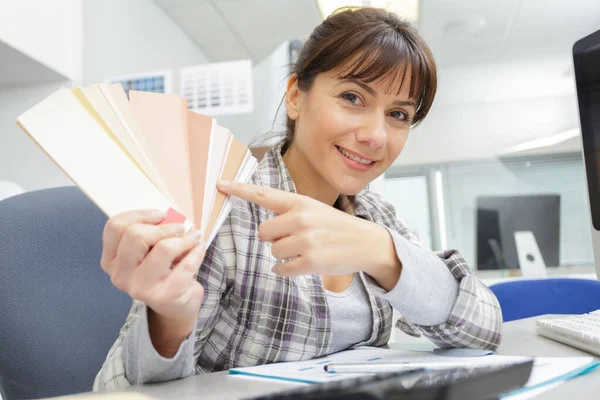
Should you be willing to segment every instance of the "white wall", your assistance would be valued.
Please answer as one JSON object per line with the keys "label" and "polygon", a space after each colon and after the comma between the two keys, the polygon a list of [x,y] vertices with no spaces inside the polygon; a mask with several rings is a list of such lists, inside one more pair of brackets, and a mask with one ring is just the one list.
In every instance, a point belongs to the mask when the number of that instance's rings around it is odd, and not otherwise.
{"label": "white wall", "polygon": [[[16,124],[16,117],[60,87],[70,87],[74,84],[102,82],[106,76],[174,68],[206,62],[206,58],[200,49],[150,0],[85,0],[82,11],[80,1],[74,0],[39,1],[27,0],[14,1],[0,0],[0,39],[11,40],[1,36],[8,31],[12,36],[12,43],[20,41],[20,51],[27,52],[27,47],[38,53],[67,72],[75,69],[78,62],[83,64],[83,79],[44,85],[8,88],[0,86],[0,179],[12,180],[28,190],[73,184],[26,135]],[[72,26],[78,23],[83,25],[83,53],[69,52],[73,47]],[[63,61],[77,55],[78,60],[67,63]],[[84,16],[83,21],[76,19],[78,11]],[[57,31],[55,24],[65,28]],[[11,15],[2,12],[9,8]]]}
{"label": "white wall", "polygon": [[498,103],[460,104],[453,106],[434,107],[419,128],[412,131],[405,148],[394,165],[430,164],[490,158],[495,158],[498,150],[534,139],[547,136],[578,127],[579,122],[576,95],[533,99],[519,99]]}
{"label": "white wall", "polygon": [[229,129],[237,139],[249,146],[254,140],[270,134],[272,130],[281,131],[285,128],[285,105],[281,106],[279,118],[273,128],[273,123],[280,103],[285,93],[289,71],[289,42],[285,41],[277,49],[261,62],[255,65],[253,69],[254,77],[254,109],[252,113],[227,116],[220,116],[216,118],[219,124]]}
{"label": "white wall", "polygon": [[34,190],[51,187],[67,185],[72,185],[71,181],[59,169],[16,124],[17,117],[25,111],[61,87],[69,87],[71,82],[60,82],[51,84],[37,86],[0,89],[0,180],[5,179],[15,182],[27,190]]}
{"label": "white wall", "polygon": [[0,0],[0,39],[23,53],[40,62],[71,80],[77,81],[81,80],[81,44],[82,0]]}
{"label": "white wall", "polygon": [[174,24],[172,20],[151,0],[95,0],[84,2],[84,83],[88,84],[102,82],[108,76],[147,72],[165,69],[174,69],[174,92],[179,93],[178,72],[180,67],[208,62],[207,58],[198,46]]}

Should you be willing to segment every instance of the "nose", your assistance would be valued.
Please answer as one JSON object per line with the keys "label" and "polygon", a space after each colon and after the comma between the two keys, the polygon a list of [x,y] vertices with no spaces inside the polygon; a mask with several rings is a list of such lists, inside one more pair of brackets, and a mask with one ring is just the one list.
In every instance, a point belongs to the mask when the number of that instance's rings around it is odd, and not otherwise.
{"label": "nose", "polygon": [[385,122],[385,118],[377,117],[372,117],[368,122],[359,132],[357,135],[357,140],[361,143],[368,145],[374,149],[385,148],[387,144],[388,137]]}

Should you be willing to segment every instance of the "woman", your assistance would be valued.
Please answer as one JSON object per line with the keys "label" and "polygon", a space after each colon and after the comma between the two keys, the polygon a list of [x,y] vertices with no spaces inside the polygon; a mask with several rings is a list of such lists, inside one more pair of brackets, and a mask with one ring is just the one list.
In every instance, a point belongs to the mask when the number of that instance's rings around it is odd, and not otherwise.
{"label": "woman", "polygon": [[116,287],[129,293],[135,300],[128,319],[96,379],[96,387],[113,387],[182,378],[194,374],[274,362],[310,359],[355,346],[387,344],[392,326],[392,305],[404,317],[395,325],[411,335],[424,335],[441,347],[497,348],[500,340],[501,313],[495,296],[473,276],[462,257],[455,250],[435,254],[420,246],[416,236],[396,218],[394,208],[379,196],[363,189],[390,166],[404,147],[411,127],[421,122],[430,109],[436,90],[436,70],[431,52],[415,31],[392,13],[364,7],[335,13],[318,26],[304,45],[288,83],[285,99],[288,120],[286,138],[266,154],[249,185],[221,182],[218,189],[236,197],[232,212],[205,253],[199,235],[183,234],[180,226],[156,225],[165,215],[148,211],[131,212],[110,218],[105,228],[102,265]]}

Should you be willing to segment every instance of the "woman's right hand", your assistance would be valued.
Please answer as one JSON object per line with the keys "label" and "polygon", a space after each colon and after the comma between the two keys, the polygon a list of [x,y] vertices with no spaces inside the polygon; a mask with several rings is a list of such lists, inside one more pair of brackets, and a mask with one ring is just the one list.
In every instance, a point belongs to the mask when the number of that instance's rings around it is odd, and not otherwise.
{"label": "woman's right hand", "polygon": [[184,234],[184,226],[179,224],[170,224],[158,225],[166,216],[165,212],[150,210],[124,212],[108,219],[103,234],[103,246],[101,264],[104,271],[109,275],[114,286],[127,293],[133,298],[146,304],[149,308],[148,322],[154,325],[150,330],[158,330],[155,336],[166,336],[173,340],[178,335],[182,341],[192,331],[203,297],[203,288],[194,277],[204,258],[205,246],[197,232]]}

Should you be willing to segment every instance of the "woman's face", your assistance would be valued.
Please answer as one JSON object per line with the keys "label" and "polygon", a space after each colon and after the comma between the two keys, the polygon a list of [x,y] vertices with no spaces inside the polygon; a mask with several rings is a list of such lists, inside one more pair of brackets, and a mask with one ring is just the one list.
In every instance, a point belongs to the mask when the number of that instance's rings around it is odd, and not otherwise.
{"label": "woman's face", "polygon": [[401,152],[408,138],[409,131],[416,107],[413,99],[408,97],[410,85],[410,70],[406,75],[405,82],[399,95],[396,87],[391,88],[383,82],[377,81],[368,84],[359,81],[343,80],[337,77],[347,67],[343,65],[327,72],[317,75],[309,91],[300,91],[294,78],[290,79],[286,99],[286,109],[289,117],[296,121],[295,137],[292,146],[307,163],[312,175],[323,184],[328,184],[335,192],[350,195],[358,194],[367,184],[386,171]]}

